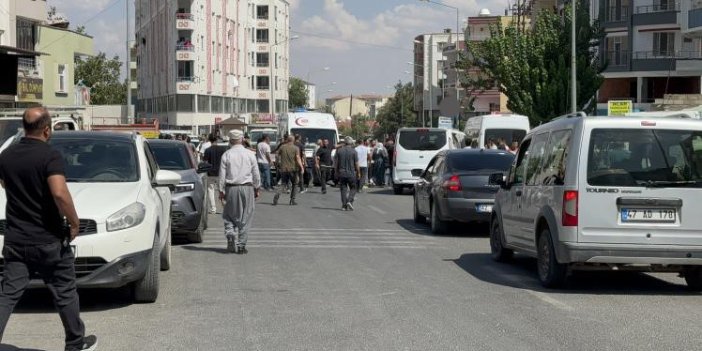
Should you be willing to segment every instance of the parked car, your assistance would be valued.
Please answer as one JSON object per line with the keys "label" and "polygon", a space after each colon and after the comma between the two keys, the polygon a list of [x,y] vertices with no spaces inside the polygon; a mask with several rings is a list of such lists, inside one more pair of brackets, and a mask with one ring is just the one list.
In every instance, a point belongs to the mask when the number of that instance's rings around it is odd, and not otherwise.
{"label": "parked car", "polygon": [[439,128],[402,128],[397,131],[396,142],[393,169],[393,190],[396,195],[402,194],[405,188],[412,188],[419,180],[420,176],[427,165],[432,158],[441,151],[453,149],[461,149],[465,146],[464,142],[465,134],[459,131]]}
{"label": "parked car", "polygon": [[414,199],[414,219],[416,223],[424,223],[429,216],[433,233],[438,234],[445,232],[450,222],[489,222],[495,195],[500,187],[489,184],[490,175],[499,172],[507,172],[515,156],[506,151],[494,150],[463,149],[442,151],[432,159],[415,186]]}
{"label": "parked car", "polygon": [[198,166],[193,155],[190,151],[187,143],[175,140],[157,140],[148,140],[160,168],[178,173],[181,177],[181,182],[175,188],[171,204],[171,220],[173,235],[185,235],[190,242],[199,243],[203,241],[203,231],[207,229],[208,221],[207,211],[208,207],[207,186],[207,177],[206,173],[212,166],[204,162]]}
{"label": "parked car", "polygon": [[[144,138],[136,134],[100,132],[56,132],[49,143],[62,154],[66,163],[66,177],[80,220],[79,236],[71,243],[76,255],[75,268],[78,287],[91,288],[116,288],[130,284],[137,302],[156,302],[159,290],[159,270],[169,270],[171,263],[170,209],[171,189],[180,183],[180,176],[173,172],[159,169],[149,146]],[[5,221],[5,191],[0,191],[0,231],[4,235]],[[33,279],[32,285],[39,285],[39,280]],[[5,237],[0,236],[0,245]]]}
{"label": "parked car", "polygon": [[492,183],[501,185],[492,214],[491,250],[494,260],[505,261],[516,251],[537,258],[538,278],[545,287],[561,287],[570,271],[580,269],[630,270],[681,273],[691,289],[702,290],[702,220],[699,200],[702,196],[702,121],[672,117],[589,117],[574,115],[561,118],[536,128],[526,136],[505,181],[502,173],[491,176]]}

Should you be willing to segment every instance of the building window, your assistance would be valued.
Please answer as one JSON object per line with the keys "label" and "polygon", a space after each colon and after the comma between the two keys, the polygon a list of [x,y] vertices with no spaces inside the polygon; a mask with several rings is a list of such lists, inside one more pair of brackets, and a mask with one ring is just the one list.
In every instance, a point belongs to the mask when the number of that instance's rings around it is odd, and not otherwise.
{"label": "building window", "polygon": [[269,100],[254,100],[256,104],[256,110],[255,112],[263,113],[270,112],[269,106],[270,106]]}
{"label": "building window", "polygon": [[176,101],[177,105],[176,107],[178,112],[195,112],[194,109],[194,100],[195,96],[193,95],[177,95],[176,97]]}
{"label": "building window", "polygon": [[62,64],[59,64],[57,73],[58,75],[58,92],[67,92],[67,74],[66,65]]}
{"label": "building window", "polygon": [[222,97],[214,96],[211,98],[212,104],[212,113],[223,113],[224,111],[223,101],[224,99]]}
{"label": "building window", "polygon": [[669,32],[654,32],[653,35],[653,56],[671,57],[674,53],[675,33]]}
{"label": "building window", "polygon": [[269,6],[265,5],[259,5],[256,10],[257,12],[257,18],[262,20],[266,20],[269,19]]}
{"label": "building window", "polygon": [[256,42],[259,43],[268,43],[269,41],[269,30],[267,29],[256,29]]}
{"label": "building window", "polygon": [[35,25],[32,21],[18,17],[17,16],[16,25],[16,48],[33,51],[35,50]]}
{"label": "building window", "polygon": [[211,111],[210,104],[210,96],[202,95],[198,95],[198,112],[205,112],[209,113]]}
{"label": "building window", "polygon": [[259,90],[269,90],[270,88],[270,78],[267,76],[257,76],[256,79],[256,89]]}
{"label": "building window", "polygon": [[256,53],[256,66],[259,67],[268,67],[269,65],[269,53]]}

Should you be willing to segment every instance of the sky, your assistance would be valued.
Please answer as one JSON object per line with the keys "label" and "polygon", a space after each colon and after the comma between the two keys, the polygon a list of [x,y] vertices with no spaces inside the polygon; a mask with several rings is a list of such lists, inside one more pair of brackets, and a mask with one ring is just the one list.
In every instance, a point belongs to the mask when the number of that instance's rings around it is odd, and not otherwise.
{"label": "sky", "polygon": [[[300,36],[291,42],[291,71],[293,75],[317,84],[320,97],[354,94],[390,94],[395,83],[412,81],[411,66],[406,63],[412,60],[413,40],[418,34],[440,32],[446,28],[456,28],[456,10],[419,0],[288,0],[291,5],[291,35]],[[88,33],[95,37],[95,51],[125,57],[125,1],[130,1],[133,10],[133,0],[48,0],[49,6],[56,6],[58,12],[66,15],[74,28],[79,25],[85,25]],[[462,23],[466,17],[477,15],[481,9],[487,8],[494,14],[502,13],[510,0],[434,0],[441,3],[459,8]]]}

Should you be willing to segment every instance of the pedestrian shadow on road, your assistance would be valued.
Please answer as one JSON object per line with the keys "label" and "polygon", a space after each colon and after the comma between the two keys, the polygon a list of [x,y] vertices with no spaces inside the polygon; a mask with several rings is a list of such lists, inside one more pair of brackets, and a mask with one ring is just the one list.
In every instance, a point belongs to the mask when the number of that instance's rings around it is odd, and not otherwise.
{"label": "pedestrian shadow on road", "polygon": [[190,245],[186,245],[188,246],[181,246],[179,247],[190,251],[201,252],[212,252],[222,254],[232,254],[224,247],[202,247]]}
{"label": "pedestrian shadow on road", "polygon": [[[479,280],[492,284],[547,293],[573,294],[614,295],[684,295],[699,296],[700,294],[686,290],[684,282],[680,277],[680,284],[676,284],[645,273],[633,272],[592,271],[592,272],[579,271],[570,276],[564,288],[560,289],[548,289],[543,287],[538,280],[537,275],[536,260],[531,258],[517,255],[508,263],[500,263],[493,261],[489,253],[467,253],[456,259],[445,260],[455,263],[459,267]],[[673,273],[665,273],[673,277]]]}
{"label": "pedestrian shadow on road", "polygon": [[419,235],[436,237],[440,238],[443,237],[449,238],[450,237],[456,238],[465,237],[473,237],[484,238],[489,235],[488,226],[484,224],[472,223],[467,224],[463,223],[459,223],[451,224],[447,233],[441,234],[433,234],[429,224],[417,224],[411,219],[400,219],[395,222],[408,232]]}
{"label": "pedestrian shadow on road", "polygon": [[11,345],[4,344],[0,344],[0,351],[45,351],[47,350],[31,349],[21,348]]}
{"label": "pedestrian shadow on road", "polygon": [[[127,307],[133,304],[133,298],[130,289],[127,287],[115,289],[79,289],[80,307],[81,312],[98,312],[111,310],[115,310]],[[27,313],[56,313],[51,294],[46,288],[28,289],[13,312],[20,314]],[[4,350],[0,348],[0,351]]]}

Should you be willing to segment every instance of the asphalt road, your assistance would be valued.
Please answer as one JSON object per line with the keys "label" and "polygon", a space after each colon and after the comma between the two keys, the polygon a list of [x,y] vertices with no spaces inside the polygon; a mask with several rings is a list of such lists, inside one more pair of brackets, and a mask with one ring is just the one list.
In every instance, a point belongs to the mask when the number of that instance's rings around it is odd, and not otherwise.
{"label": "asphalt road", "polygon": [[[701,349],[702,296],[685,291],[684,281],[674,275],[591,273],[577,275],[567,291],[543,290],[536,279],[534,260],[519,257],[514,264],[496,264],[490,260],[486,227],[460,228],[463,233],[437,237],[411,220],[412,196],[392,196],[390,191],[373,191],[359,195],[354,212],[341,212],[338,189],[323,195],[316,189],[299,197],[299,207],[288,206],[285,198],[278,207],[271,206],[272,194],[266,192],[259,202],[246,256],[226,254],[221,219],[212,215],[204,244],[182,244],[174,248],[172,270],[161,275],[161,294],[156,304],[132,304],[123,291],[81,290],[83,316],[89,333],[98,334],[102,350],[614,350],[664,350]],[[48,294],[38,289],[27,294],[11,319],[0,350],[62,350],[63,331]]]}

